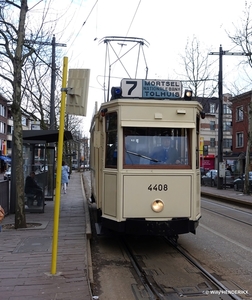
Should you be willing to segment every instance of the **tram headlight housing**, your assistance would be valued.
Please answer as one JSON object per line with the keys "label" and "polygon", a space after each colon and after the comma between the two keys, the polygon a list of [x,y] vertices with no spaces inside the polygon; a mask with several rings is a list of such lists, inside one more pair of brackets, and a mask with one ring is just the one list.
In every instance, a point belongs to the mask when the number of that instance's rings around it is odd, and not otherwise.
{"label": "tram headlight housing", "polygon": [[188,101],[192,100],[192,90],[185,90],[184,95],[184,99]]}
{"label": "tram headlight housing", "polygon": [[162,200],[160,199],[156,199],[151,205],[152,210],[155,212],[161,212],[164,208],[164,204]]}

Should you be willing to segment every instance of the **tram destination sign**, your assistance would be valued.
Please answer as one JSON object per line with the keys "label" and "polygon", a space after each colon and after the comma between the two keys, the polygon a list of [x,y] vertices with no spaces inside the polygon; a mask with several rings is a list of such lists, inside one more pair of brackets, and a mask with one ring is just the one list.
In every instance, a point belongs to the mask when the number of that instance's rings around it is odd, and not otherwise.
{"label": "tram destination sign", "polygon": [[135,79],[122,79],[121,83],[122,93],[122,97],[133,98],[140,98],[161,99],[178,99],[182,97],[182,83],[177,80],[157,80]]}

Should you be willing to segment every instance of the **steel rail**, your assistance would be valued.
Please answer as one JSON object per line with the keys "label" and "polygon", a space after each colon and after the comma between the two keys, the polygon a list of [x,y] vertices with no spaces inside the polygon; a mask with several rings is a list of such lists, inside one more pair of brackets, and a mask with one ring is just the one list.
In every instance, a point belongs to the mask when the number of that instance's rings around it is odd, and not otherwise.
{"label": "steel rail", "polygon": [[[203,273],[205,277],[206,277],[216,286],[221,290],[224,291],[228,292],[229,290],[226,286],[217,279],[210,273],[204,268],[188,253],[187,253],[185,249],[184,249],[171,239],[166,238],[167,241],[176,249],[191,263]],[[237,300],[243,300],[239,296],[230,294],[228,294],[232,299]]]}

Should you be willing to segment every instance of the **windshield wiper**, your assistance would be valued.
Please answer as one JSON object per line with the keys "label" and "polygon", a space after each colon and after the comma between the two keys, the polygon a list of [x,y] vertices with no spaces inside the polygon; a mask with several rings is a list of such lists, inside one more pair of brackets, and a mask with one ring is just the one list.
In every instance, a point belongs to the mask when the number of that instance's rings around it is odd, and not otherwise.
{"label": "windshield wiper", "polygon": [[159,160],[155,159],[152,158],[138,153],[127,150],[125,151],[128,153],[139,157],[155,162],[161,162]]}

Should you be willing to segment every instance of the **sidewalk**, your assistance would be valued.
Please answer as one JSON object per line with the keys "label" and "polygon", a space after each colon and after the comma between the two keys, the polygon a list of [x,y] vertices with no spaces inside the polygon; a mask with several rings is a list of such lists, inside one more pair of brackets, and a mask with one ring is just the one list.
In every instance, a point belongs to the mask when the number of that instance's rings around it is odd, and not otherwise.
{"label": "sidewalk", "polygon": [[201,194],[202,196],[206,196],[213,197],[217,199],[221,199],[225,201],[238,203],[236,202],[238,202],[244,205],[252,206],[252,195],[246,195],[241,192],[236,191],[235,192],[233,188],[221,189],[217,189],[217,187],[201,186]]}
{"label": "sidewalk", "polygon": [[[27,223],[37,223],[41,226],[28,229],[3,229],[0,233],[0,299],[9,300],[32,300],[69,299],[84,300],[92,299],[88,276],[88,253],[89,243],[87,239],[86,230],[87,229],[84,205],[86,200],[83,194],[82,181],[82,177],[83,173],[72,173],[67,192],[67,194],[61,194],[60,216],[58,242],[57,269],[57,274],[52,276],[51,273],[52,251],[53,224],[54,218],[54,201],[46,201],[45,213],[26,213],[26,219]],[[10,215],[5,217],[1,225],[8,224],[14,224],[15,215]]]}

